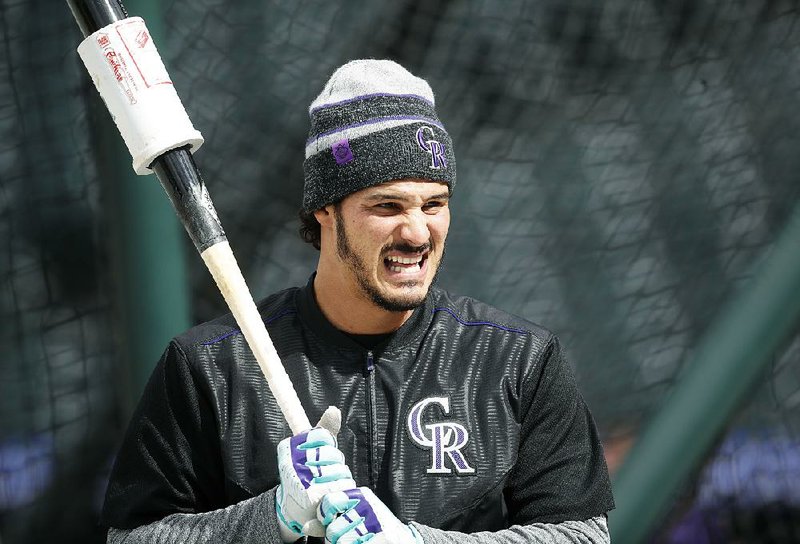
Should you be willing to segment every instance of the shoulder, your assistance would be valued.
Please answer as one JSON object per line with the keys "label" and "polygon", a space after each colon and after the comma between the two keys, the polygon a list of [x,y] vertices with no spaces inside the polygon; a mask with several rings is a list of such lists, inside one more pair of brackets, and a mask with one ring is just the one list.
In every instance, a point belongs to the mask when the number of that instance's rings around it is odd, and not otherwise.
{"label": "shoulder", "polygon": [[466,350],[471,354],[469,360],[482,360],[493,365],[503,366],[509,375],[531,376],[541,371],[553,357],[560,357],[560,345],[557,337],[548,329],[536,323],[468,296],[456,295],[437,287],[432,293],[433,329],[441,333],[442,342],[454,349]]}
{"label": "shoulder", "polygon": [[[173,338],[172,343],[185,351],[195,351],[200,348],[217,344],[223,342],[227,339],[242,336],[239,326],[232,314],[228,312],[212,320],[196,325]],[[258,310],[263,320],[267,326],[285,316],[296,313],[295,295],[299,288],[293,287],[275,293],[263,299],[257,303]]]}
{"label": "shoulder", "polygon": [[553,333],[541,325],[502,310],[486,303],[470,297],[451,293],[435,286],[431,291],[432,310],[436,319],[450,322],[457,327],[472,327],[490,331],[504,332],[512,335],[527,336],[536,341],[545,342],[553,338]]}

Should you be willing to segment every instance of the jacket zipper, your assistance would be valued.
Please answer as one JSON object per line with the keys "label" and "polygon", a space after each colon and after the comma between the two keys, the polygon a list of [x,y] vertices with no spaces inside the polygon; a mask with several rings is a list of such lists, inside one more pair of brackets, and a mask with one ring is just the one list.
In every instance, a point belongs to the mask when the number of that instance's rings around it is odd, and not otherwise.
{"label": "jacket zipper", "polygon": [[377,466],[375,456],[375,449],[377,442],[376,400],[375,399],[375,365],[373,352],[368,350],[366,358],[366,390],[368,437],[368,459],[369,487],[375,489],[376,477],[375,470]]}

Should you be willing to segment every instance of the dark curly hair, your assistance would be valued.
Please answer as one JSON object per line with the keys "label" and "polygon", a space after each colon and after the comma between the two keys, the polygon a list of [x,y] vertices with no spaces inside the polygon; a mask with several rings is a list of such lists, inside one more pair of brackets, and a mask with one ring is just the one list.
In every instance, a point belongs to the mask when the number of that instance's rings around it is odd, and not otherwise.
{"label": "dark curly hair", "polygon": [[313,212],[308,212],[302,209],[299,212],[300,225],[299,232],[302,239],[306,242],[311,244],[315,249],[320,250],[321,225],[320,224],[315,217]]}

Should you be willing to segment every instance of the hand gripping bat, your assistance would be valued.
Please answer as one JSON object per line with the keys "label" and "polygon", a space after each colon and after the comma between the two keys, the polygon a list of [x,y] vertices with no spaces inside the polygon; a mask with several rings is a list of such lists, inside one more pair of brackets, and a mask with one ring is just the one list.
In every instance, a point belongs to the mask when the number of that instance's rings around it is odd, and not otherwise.
{"label": "hand gripping bat", "polygon": [[[247,341],[293,434],[309,430],[311,426],[293,386],[278,356],[232,252],[212,202],[192,156],[203,142],[202,136],[193,126],[179,99],[143,20],[137,17],[129,17],[120,0],[68,0],[69,6],[85,38],[78,48],[79,54],[122,135],[133,158],[133,167],[137,174],[144,175],[155,172],[191,239],[213,277]],[[338,431],[340,416],[334,407],[326,412],[319,424]]]}

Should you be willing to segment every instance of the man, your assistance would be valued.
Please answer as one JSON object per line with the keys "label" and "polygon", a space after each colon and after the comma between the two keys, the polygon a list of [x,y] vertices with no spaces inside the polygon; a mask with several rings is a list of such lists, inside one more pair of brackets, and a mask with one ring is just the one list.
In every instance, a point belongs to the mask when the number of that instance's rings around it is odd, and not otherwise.
{"label": "man", "polygon": [[432,285],[443,256],[450,218],[449,199],[456,181],[452,142],[435,113],[433,94],[428,84],[392,61],[360,60],[337,69],[310,108],[311,126],[304,166],[303,237],[321,251],[317,270],[305,287],[285,290],[267,298],[258,306],[278,352],[312,421],[331,404],[342,410],[342,432],[318,428],[292,438],[249,350],[230,315],[196,327],[173,340],[156,368],[133,418],[111,476],[102,517],[112,542],[289,542],[307,535],[324,535],[328,542],[466,543],[537,542],[608,542],[605,513],[614,507],[606,468],[596,430],[555,337],[543,328],[474,300],[450,294]]}

